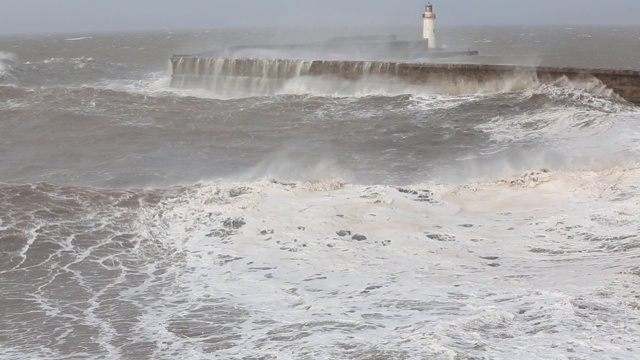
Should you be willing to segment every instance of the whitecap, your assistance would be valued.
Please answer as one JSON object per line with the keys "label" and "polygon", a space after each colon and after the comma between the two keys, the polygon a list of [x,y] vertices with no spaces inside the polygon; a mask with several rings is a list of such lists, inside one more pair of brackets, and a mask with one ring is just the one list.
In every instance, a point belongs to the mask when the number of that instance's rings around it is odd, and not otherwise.
{"label": "whitecap", "polygon": [[92,36],[89,36],[85,37],[81,37],[65,39],[65,41],[77,41],[90,39],[94,38]]}

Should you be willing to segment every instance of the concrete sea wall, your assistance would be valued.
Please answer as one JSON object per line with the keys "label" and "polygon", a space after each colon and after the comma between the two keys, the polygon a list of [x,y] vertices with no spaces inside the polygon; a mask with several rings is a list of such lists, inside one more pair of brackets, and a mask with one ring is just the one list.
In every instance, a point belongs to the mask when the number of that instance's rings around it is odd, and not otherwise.
{"label": "concrete sea wall", "polygon": [[285,79],[302,76],[331,76],[354,80],[373,75],[387,76],[413,84],[427,84],[436,83],[465,84],[472,83],[479,84],[504,80],[508,81],[513,78],[526,79],[541,83],[557,83],[561,79],[567,79],[571,81],[591,80],[596,79],[621,97],[632,103],[640,104],[640,71],[634,70],[587,69],[571,68],[530,67],[503,65],[441,64],[386,62],[344,61],[317,60],[313,61],[297,60],[285,60],[209,58],[190,56],[175,56],[171,58],[173,70],[171,86],[179,88],[206,88],[209,83],[217,81],[222,77],[265,78]]}

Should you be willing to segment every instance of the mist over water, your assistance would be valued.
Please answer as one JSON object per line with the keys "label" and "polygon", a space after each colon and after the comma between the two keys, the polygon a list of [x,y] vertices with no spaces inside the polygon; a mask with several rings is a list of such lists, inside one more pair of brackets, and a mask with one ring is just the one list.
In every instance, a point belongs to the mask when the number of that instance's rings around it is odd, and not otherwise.
{"label": "mist over water", "polygon": [[[315,41],[345,34],[342,29],[314,33],[240,30],[184,33],[79,34],[0,38],[0,359],[280,358],[433,359],[553,358],[633,358],[640,350],[640,235],[640,110],[594,82],[561,82],[545,85],[519,77],[489,84],[431,84],[416,86],[372,75],[360,81],[298,75],[286,80],[267,80],[258,76],[212,77],[202,89],[170,88],[169,58],[172,54],[201,52],[224,46]],[[438,34],[447,48],[479,49],[481,56],[436,61],[640,69],[639,29],[629,28],[451,28]],[[353,35],[396,35],[414,41],[412,29],[360,29]],[[300,72],[305,62],[264,66]],[[220,68],[213,62],[208,70],[214,75]]]}

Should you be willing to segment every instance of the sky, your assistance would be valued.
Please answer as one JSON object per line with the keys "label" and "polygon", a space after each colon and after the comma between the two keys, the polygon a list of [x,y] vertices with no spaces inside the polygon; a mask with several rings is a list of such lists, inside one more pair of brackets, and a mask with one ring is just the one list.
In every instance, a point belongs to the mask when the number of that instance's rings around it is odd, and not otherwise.
{"label": "sky", "polygon": [[[404,25],[421,24],[421,13],[426,0],[255,0],[0,0],[0,34],[31,33],[120,31],[139,30],[215,29],[230,27],[328,27],[387,25]],[[440,25],[623,25],[640,26],[640,0],[611,0],[607,1],[585,0],[432,0]]]}

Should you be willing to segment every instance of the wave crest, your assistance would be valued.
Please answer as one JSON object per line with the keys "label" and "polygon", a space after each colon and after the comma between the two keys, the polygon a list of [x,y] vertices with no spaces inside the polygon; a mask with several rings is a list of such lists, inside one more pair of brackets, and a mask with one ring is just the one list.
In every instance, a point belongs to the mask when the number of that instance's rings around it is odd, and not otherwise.
{"label": "wave crest", "polygon": [[7,52],[0,52],[0,79],[2,79],[11,69],[17,60],[17,56],[13,53]]}

